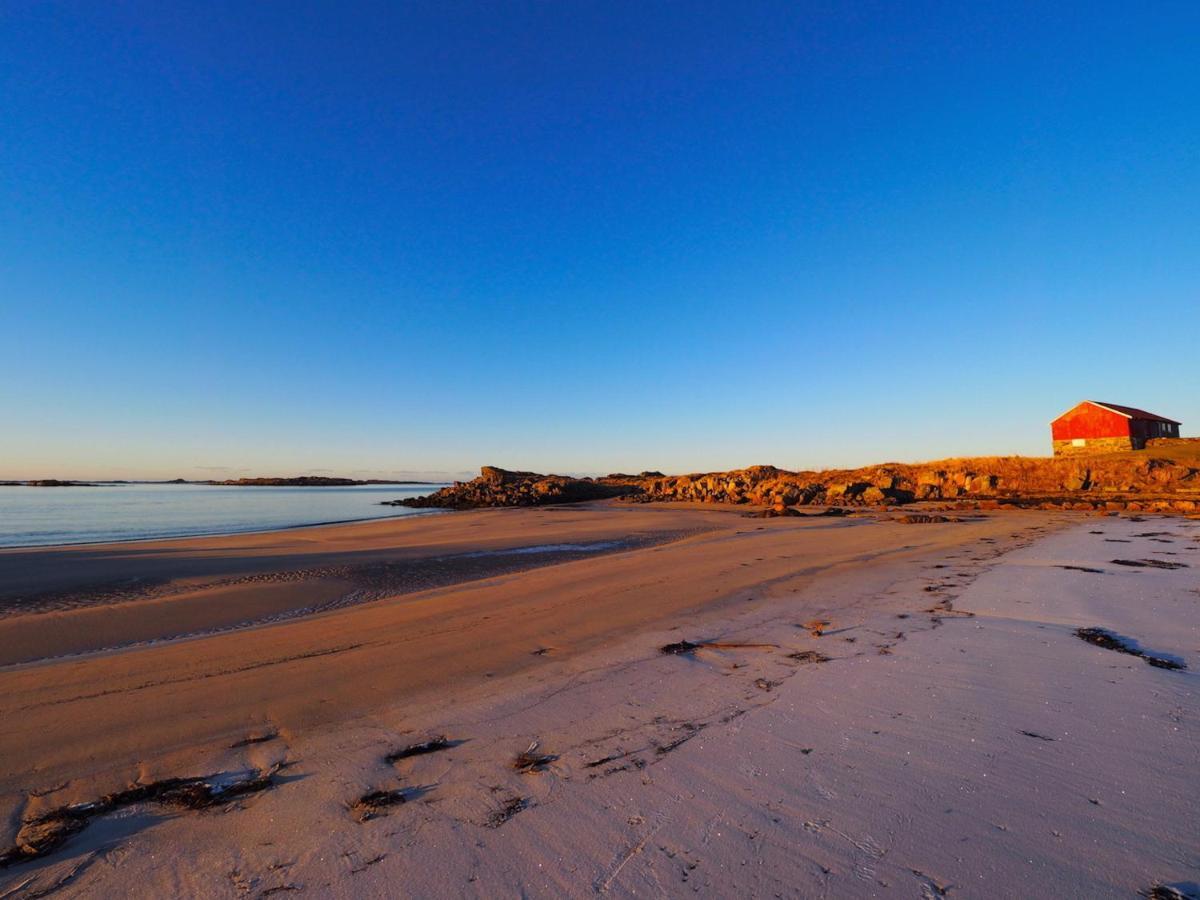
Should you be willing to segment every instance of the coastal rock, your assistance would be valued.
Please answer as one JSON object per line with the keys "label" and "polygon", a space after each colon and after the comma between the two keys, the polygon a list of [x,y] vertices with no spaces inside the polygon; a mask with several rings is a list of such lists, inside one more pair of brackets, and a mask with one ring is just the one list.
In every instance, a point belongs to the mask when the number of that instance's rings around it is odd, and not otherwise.
{"label": "coastal rock", "polygon": [[478,480],[487,484],[496,485],[512,484],[524,481],[539,479],[546,477],[536,473],[520,471],[510,471],[497,467],[484,465],[481,469],[481,474]]}
{"label": "coastal rock", "polygon": [[388,501],[382,504],[415,508],[465,509],[491,507],[519,507],[571,503],[625,496],[643,491],[640,486],[625,480],[616,481],[573,478],[568,476],[546,475],[531,472],[506,470],[495,466],[483,466],[479,477],[469,482],[459,482],[425,496]]}
{"label": "coastal rock", "polygon": [[1183,460],[1130,457],[1089,461],[1087,466],[1057,458],[995,457],[944,460],[923,464],[890,464],[851,470],[816,472],[791,472],[771,466],[753,466],[742,470],[635,479],[618,476],[642,489],[626,498],[630,502],[679,501],[740,504],[749,503],[778,509],[807,505],[887,506],[923,501],[952,500],[974,508],[1013,506],[1118,510],[1146,502],[1152,508],[1183,512],[1200,505],[1200,469]]}
{"label": "coastal rock", "polygon": [[993,508],[1018,506],[1091,510],[1150,509],[1185,513],[1200,507],[1200,468],[1187,464],[1190,459],[1173,460],[1132,456],[1122,458],[1089,460],[1086,466],[1060,458],[996,457],[945,460],[913,465],[891,463],[849,470],[793,472],[762,464],[739,470],[667,476],[655,471],[632,475],[616,473],[600,478],[575,478],[484,466],[478,479],[445,488],[425,497],[391,501],[393,505],[427,508],[465,509],[483,507],[547,505],[619,497],[625,502],[679,501],[766,507],[776,516],[790,516],[795,506],[881,507],[923,501],[951,501],[958,508]]}

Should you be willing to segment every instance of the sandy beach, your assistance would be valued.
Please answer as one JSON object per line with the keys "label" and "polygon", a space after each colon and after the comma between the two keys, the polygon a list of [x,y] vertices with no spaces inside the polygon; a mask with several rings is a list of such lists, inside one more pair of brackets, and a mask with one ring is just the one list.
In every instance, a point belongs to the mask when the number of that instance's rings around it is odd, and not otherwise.
{"label": "sandy beach", "polygon": [[[604,503],[569,508],[480,511],[242,536],[0,552],[4,618],[0,618],[0,780],[7,847],[30,847],[67,812],[71,827],[42,852],[19,851],[0,872],[0,896],[272,896],[571,896],[614,895],[995,897],[1132,895],[1156,885],[1200,882],[1197,857],[1195,673],[1200,636],[1197,600],[1200,523],[1176,518],[1133,519],[1031,511],[964,514],[958,523],[902,524],[890,513],[758,520],[735,508]],[[1078,639],[1076,628],[1105,628],[1141,657]],[[205,802],[182,802],[174,778],[205,786]]]}

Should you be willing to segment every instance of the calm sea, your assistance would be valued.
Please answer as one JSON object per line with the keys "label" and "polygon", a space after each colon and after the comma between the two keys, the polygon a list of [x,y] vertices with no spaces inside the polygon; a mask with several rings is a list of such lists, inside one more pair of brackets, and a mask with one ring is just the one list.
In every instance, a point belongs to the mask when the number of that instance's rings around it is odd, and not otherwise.
{"label": "calm sea", "polygon": [[197,485],[108,484],[91,487],[0,487],[0,547],[29,546],[258,531],[293,526],[421,514],[422,510],[378,505],[380,501],[426,494],[441,485],[380,485],[345,487],[236,487]]}

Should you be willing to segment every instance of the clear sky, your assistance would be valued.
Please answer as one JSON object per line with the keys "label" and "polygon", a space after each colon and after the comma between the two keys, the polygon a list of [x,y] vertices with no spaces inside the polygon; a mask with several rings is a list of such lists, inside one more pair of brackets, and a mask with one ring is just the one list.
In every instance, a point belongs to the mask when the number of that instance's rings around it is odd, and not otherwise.
{"label": "clear sky", "polygon": [[502,2],[6,2],[0,8],[0,477],[194,477],[335,472],[341,474],[465,473],[484,463],[549,471],[706,470],[769,462],[793,469],[970,454],[1049,453],[1048,420],[1083,397],[1141,406],[1183,420],[1185,435],[1200,429],[1200,3]]}

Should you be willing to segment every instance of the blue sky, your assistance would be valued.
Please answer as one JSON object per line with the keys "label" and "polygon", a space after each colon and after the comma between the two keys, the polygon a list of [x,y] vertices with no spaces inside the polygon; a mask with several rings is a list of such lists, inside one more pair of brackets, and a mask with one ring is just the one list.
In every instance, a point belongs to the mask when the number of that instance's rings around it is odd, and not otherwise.
{"label": "blue sky", "polygon": [[190,477],[332,471],[345,474],[464,473],[484,463],[552,471],[705,470],[769,462],[794,469],[971,454],[1049,452],[1048,420],[1083,397],[1141,406],[1184,420],[1184,433],[1200,434],[1200,7],[1193,3],[418,3],[14,2],[0,12],[0,477]]}

